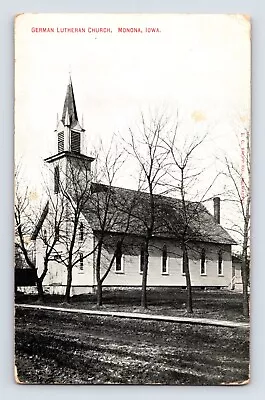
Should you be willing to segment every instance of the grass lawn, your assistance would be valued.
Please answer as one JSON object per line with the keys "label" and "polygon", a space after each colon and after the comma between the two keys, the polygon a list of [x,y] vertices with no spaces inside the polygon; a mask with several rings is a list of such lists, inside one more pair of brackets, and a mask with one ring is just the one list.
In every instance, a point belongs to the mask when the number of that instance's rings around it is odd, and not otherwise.
{"label": "grass lawn", "polygon": [[174,323],[158,321],[142,321],[134,319],[123,319],[112,317],[80,315],[42,310],[34,310],[19,308],[16,312],[16,333],[15,337],[16,363],[19,381],[26,383],[93,384],[164,384],[187,385],[210,385],[240,383],[248,379],[249,373],[248,369],[249,359],[248,330],[240,328],[228,328]]}
{"label": "grass lawn", "polygon": [[[222,289],[209,290],[193,289],[193,301],[194,311],[193,316],[196,317],[220,319],[245,322],[246,320],[242,314],[242,294],[234,291]],[[186,299],[186,290],[179,288],[150,288],[148,291],[148,306],[147,313],[156,314],[180,316],[186,316],[186,311],[185,307]],[[141,293],[140,289],[133,289],[127,290],[117,289],[109,289],[105,288],[103,292],[103,309],[107,311],[122,311],[131,312],[140,311],[140,299]],[[96,296],[92,294],[90,295],[82,295],[72,297],[70,305],[63,303],[63,297],[46,295],[45,305],[60,306],[87,309],[96,309]],[[36,303],[38,297],[34,296],[21,296],[17,302],[24,303]]]}

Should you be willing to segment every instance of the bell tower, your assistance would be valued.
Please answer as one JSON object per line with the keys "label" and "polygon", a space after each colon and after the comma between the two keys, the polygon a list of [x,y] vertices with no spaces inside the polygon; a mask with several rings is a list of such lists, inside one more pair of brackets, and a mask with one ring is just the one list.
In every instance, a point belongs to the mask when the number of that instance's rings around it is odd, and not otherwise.
{"label": "bell tower", "polygon": [[83,137],[85,130],[81,126],[78,120],[78,118],[75,100],[72,81],[70,76],[66,94],[63,109],[62,118],[58,123],[55,131],[57,135],[58,153],[65,151],[69,151],[73,153],[82,153],[84,140],[83,141]]}
{"label": "bell tower", "polygon": [[73,169],[75,169],[80,179],[81,175],[80,170],[86,178],[89,172],[94,158],[83,154],[85,129],[79,123],[71,76],[70,75],[63,107],[62,117],[58,122],[55,130],[56,138],[56,154],[45,159],[46,163],[50,164],[53,178],[53,188],[50,188],[54,194],[58,194],[60,185],[63,181],[66,185],[70,185],[69,176],[73,174]]}

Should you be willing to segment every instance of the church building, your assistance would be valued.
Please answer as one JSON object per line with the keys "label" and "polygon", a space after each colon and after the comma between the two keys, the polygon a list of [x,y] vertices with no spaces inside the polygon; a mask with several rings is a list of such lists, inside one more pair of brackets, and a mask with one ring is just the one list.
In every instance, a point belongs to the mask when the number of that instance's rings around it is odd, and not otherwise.
{"label": "church building", "polygon": [[[87,203],[82,207],[78,222],[74,251],[74,265],[72,271],[72,295],[94,292],[96,285],[96,263],[97,251],[93,251],[102,235],[101,215],[106,194],[110,194],[111,205],[108,218],[113,222],[105,228],[101,262],[101,276],[105,276],[103,287],[140,287],[142,283],[143,263],[143,240],[145,233],[144,218],[148,218],[147,212],[148,194],[118,187],[109,187],[99,182],[93,182],[91,171],[93,167],[94,158],[84,154],[84,139],[85,131],[79,122],[71,77],[68,85],[61,118],[56,127],[57,147],[55,154],[44,160],[51,172],[50,203],[56,203],[60,195],[61,186],[70,193],[67,202],[77,202],[75,188],[70,178],[78,176],[80,188],[85,189],[82,185],[86,183]],[[231,247],[235,242],[220,224],[220,198],[216,196],[213,200],[213,216],[200,202],[187,202],[187,207],[193,215],[189,228],[188,248],[191,283],[193,287],[230,287],[232,280],[232,264]],[[155,195],[155,225],[149,248],[149,263],[147,281],[147,287],[186,287],[186,278],[183,268],[180,238],[182,227],[180,208],[180,200],[166,196]],[[65,222],[64,228],[57,231],[59,240],[53,251],[53,258],[49,262],[48,271],[43,283],[44,291],[51,294],[64,294],[67,280],[67,269],[63,261],[64,257],[67,253],[72,226],[66,222],[70,212],[67,203],[64,210]],[[47,204],[32,236],[35,252],[35,258],[38,274],[43,271],[43,260],[46,249],[41,235],[49,235],[49,214],[53,208]],[[128,206],[135,200],[135,209],[128,220]],[[120,206],[114,210],[114,206],[118,201]],[[123,243],[117,251],[121,238]]]}

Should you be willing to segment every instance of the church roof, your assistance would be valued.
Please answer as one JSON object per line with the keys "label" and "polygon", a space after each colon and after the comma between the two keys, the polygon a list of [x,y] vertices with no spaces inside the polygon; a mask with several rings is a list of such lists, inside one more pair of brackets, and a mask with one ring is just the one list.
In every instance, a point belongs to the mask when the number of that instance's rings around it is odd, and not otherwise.
{"label": "church roof", "polygon": [[[87,206],[83,213],[89,223],[94,231],[102,231],[104,212],[106,208],[106,202],[109,198],[110,204],[104,229],[112,233],[121,233],[125,231],[128,219],[128,213],[131,213],[128,234],[145,235],[146,231],[146,227],[150,224],[150,214],[149,197],[148,193],[116,187],[111,187],[97,183],[93,183],[91,200]],[[190,241],[195,241],[224,244],[237,244],[222,226],[216,222],[213,216],[201,202],[186,202],[187,218],[187,223],[184,222],[183,210],[181,200],[166,196],[154,195],[154,215],[155,219],[153,236],[180,240],[185,230],[186,234],[186,238]]]}

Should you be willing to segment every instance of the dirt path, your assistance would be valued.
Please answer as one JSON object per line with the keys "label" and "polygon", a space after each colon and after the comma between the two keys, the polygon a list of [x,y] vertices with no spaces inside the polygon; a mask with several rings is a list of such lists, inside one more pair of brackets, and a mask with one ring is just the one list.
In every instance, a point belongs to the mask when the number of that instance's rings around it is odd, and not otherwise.
{"label": "dirt path", "polygon": [[33,309],[48,310],[56,312],[62,312],[82,314],[102,316],[107,316],[123,318],[129,318],[145,320],[150,320],[172,322],[190,324],[196,324],[218,326],[224,327],[228,327],[249,328],[249,324],[247,323],[232,321],[211,319],[209,318],[180,317],[172,316],[167,316],[148,314],[140,313],[118,312],[102,311],[81,309],[53,307],[49,306],[35,305],[20,304],[15,307],[29,308]]}

